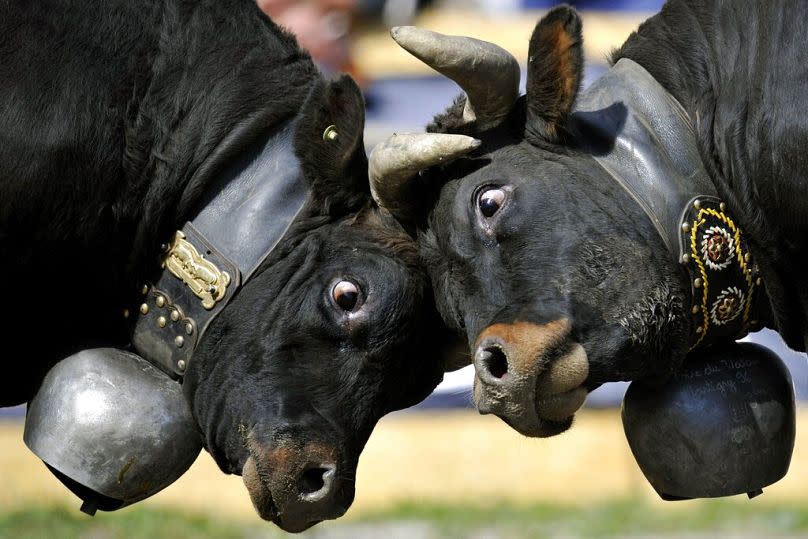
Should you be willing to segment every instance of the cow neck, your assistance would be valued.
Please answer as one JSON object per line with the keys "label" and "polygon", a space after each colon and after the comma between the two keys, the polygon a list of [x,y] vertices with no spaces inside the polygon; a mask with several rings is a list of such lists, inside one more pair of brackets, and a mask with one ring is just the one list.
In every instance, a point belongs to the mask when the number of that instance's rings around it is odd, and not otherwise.
{"label": "cow neck", "polygon": [[755,319],[756,307],[762,293],[762,282],[741,228],[737,225],[725,203],[721,201],[700,157],[694,130],[684,107],[639,64],[624,58],[590,86],[578,99],[572,121],[585,141],[594,141],[591,148],[595,161],[624,189],[649,217],[667,250],[681,266],[691,285],[693,328],[691,350],[721,340],[740,338],[760,325]]}
{"label": "cow neck", "polygon": [[142,286],[143,297],[134,322],[132,345],[140,355],[172,376],[181,377],[187,369],[195,349],[209,325],[272,252],[303,208],[309,196],[309,191],[298,159],[294,152],[295,121],[287,123],[240,154],[206,191],[196,213],[164,248],[161,265],[163,270],[157,281]]}

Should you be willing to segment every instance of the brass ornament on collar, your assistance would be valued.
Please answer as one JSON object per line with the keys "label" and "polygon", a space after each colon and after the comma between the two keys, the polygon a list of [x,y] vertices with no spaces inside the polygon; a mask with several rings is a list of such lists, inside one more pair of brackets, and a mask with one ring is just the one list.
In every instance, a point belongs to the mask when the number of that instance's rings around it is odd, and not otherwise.
{"label": "brass ornament on collar", "polygon": [[749,332],[755,324],[750,319],[750,313],[757,298],[756,289],[762,285],[762,281],[758,275],[742,231],[728,214],[726,204],[714,196],[700,196],[691,201],[683,213],[681,225],[680,259],[690,276],[694,304],[691,311],[697,336],[691,350],[720,338],[738,339]]}
{"label": "brass ornament on collar", "polygon": [[[167,363],[157,365],[173,375],[181,376],[190,360],[193,349],[197,343],[196,320],[186,314],[180,306],[176,304],[167,291],[158,289],[154,285],[149,287],[149,291],[141,308],[141,318],[147,322],[146,327],[152,328],[148,333],[154,336],[163,335],[159,338],[171,345],[159,347],[167,356]],[[146,349],[146,333],[140,332],[133,335],[133,342],[138,348]]]}
{"label": "brass ornament on collar", "polygon": [[231,279],[230,275],[205,259],[190,242],[186,240],[186,236],[181,231],[177,231],[172,241],[163,263],[165,268],[169,270],[171,274],[183,281],[202,302],[203,307],[208,310],[212,309],[216,303],[225,297],[227,287],[230,283]]}

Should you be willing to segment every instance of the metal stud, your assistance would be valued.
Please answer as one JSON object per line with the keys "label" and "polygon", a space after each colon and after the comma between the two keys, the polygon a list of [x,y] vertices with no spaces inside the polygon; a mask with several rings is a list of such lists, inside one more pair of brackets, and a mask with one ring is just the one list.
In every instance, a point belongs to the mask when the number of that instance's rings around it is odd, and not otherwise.
{"label": "metal stud", "polygon": [[175,309],[171,311],[170,316],[171,320],[175,322],[179,320],[180,316],[179,311]]}
{"label": "metal stud", "polygon": [[157,320],[157,323],[160,328],[164,328],[167,324],[167,321],[165,317],[164,316],[160,316]]}
{"label": "metal stud", "polygon": [[160,295],[159,294],[156,298],[155,302],[157,306],[157,307],[161,308],[164,307],[166,301],[164,296]]}
{"label": "metal stud", "polygon": [[178,359],[177,366],[178,370],[183,371],[184,371],[186,367],[186,364],[185,360],[180,359],[179,361]]}
{"label": "metal stud", "polygon": [[744,256],[744,258],[745,262],[749,263],[751,260],[751,255],[750,253],[746,253]]}
{"label": "metal stud", "polygon": [[697,288],[701,288],[703,283],[702,279],[700,278],[696,278],[693,283],[694,287]]}
{"label": "metal stud", "polygon": [[336,140],[339,135],[337,129],[335,125],[329,125],[325,130],[322,137],[324,141],[328,142],[332,142]]}
{"label": "metal stud", "polygon": [[690,262],[690,256],[688,253],[684,253],[681,257],[681,262],[682,264],[686,264]]}
{"label": "metal stud", "polygon": [[130,315],[130,313],[128,309],[124,309],[123,312],[123,317],[126,319],[128,319]]}
{"label": "metal stud", "polygon": [[762,284],[762,278],[758,277],[756,280],[756,284],[757,286],[761,286]]}
{"label": "metal stud", "polygon": [[184,343],[184,337],[180,335],[179,335],[177,336],[176,336],[174,341],[176,346],[179,348],[183,347]]}
{"label": "metal stud", "polygon": [[694,314],[698,314],[700,311],[700,306],[696,305],[694,305],[691,310],[692,313]]}
{"label": "metal stud", "polygon": [[193,324],[190,322],[188,322],[185,327],[185,330],[188,335],[192,335],[194,330]]}
{"label": "metal stud", "polygon": [[725,203],[723,202],[721,202],[719,206],[721,211],[724,212],[725,212],[727,207]]}
{"label": "metal stud", "polygon": [[693,202],[693,205],[696,210],[697,208],[697,210],[702,208],[702,202],[698,199]]}
{"label": "metal stud", "polygon": [[683,223],[681,227],[683,232],[687,233],[691,231],[690,230],[691,228],[689,223]]}
{"label": "metal stud", "polygon": [[149,306],[145,303],[144,303],[140,306],[140,310],[141,314],[145,315],[148,314],[149,310]]}
{"label": "metal stud", "polygon": [[149,289],[148,285],[144,284],[141,289],[141,293],[142,295],[146,295],[147,294]]}

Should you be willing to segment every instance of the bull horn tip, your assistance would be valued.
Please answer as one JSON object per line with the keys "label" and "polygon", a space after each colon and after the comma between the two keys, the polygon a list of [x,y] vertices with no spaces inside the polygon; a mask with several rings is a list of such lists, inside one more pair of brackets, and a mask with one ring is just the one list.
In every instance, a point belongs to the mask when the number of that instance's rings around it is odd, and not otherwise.
{"label": "bull horn tip", "polygon": [[430,32],[416,26],[408,25],[404,25],[402,26],[395,26],[390,29],[390,35],[399,45],[406,48],[404,42],[410,41],[415,36],[429,33]]}
{"label": "bull horn tip", "polygon": [[403,26],[395,26],[390,29],[390,34],[391,36],[395,41],[402,30]]}

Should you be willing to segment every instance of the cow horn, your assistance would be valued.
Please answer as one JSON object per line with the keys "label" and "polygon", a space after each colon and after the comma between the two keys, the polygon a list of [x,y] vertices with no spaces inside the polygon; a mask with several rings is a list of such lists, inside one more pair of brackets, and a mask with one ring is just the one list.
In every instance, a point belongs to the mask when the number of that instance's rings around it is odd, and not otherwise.
{"label": "cow horn", "polygon": [[464,111],[464,120],[475,121],[480,130],[495,126],[508,114],[519,95],[520,68],[517,60],[508,52],[495,44],[468,37],[446,35],[411,26],[393,27],[390,35],[399,45],[420,60],[457,83],[467,95],[466,105]]}
{"label": "cow horn", "polygon": [[371,153],[369,160],[369,177],[371,193],[378,205],[385,208],[398,218],[407,218],[411,213],[407,210],[413,204],[408,192],[412,181],[420,171],[435,165],[447,163],[468,153],[480,145],[480,141],[471,137],[462,135],[423,133],[421,134],[395,134],[376,146]]}

